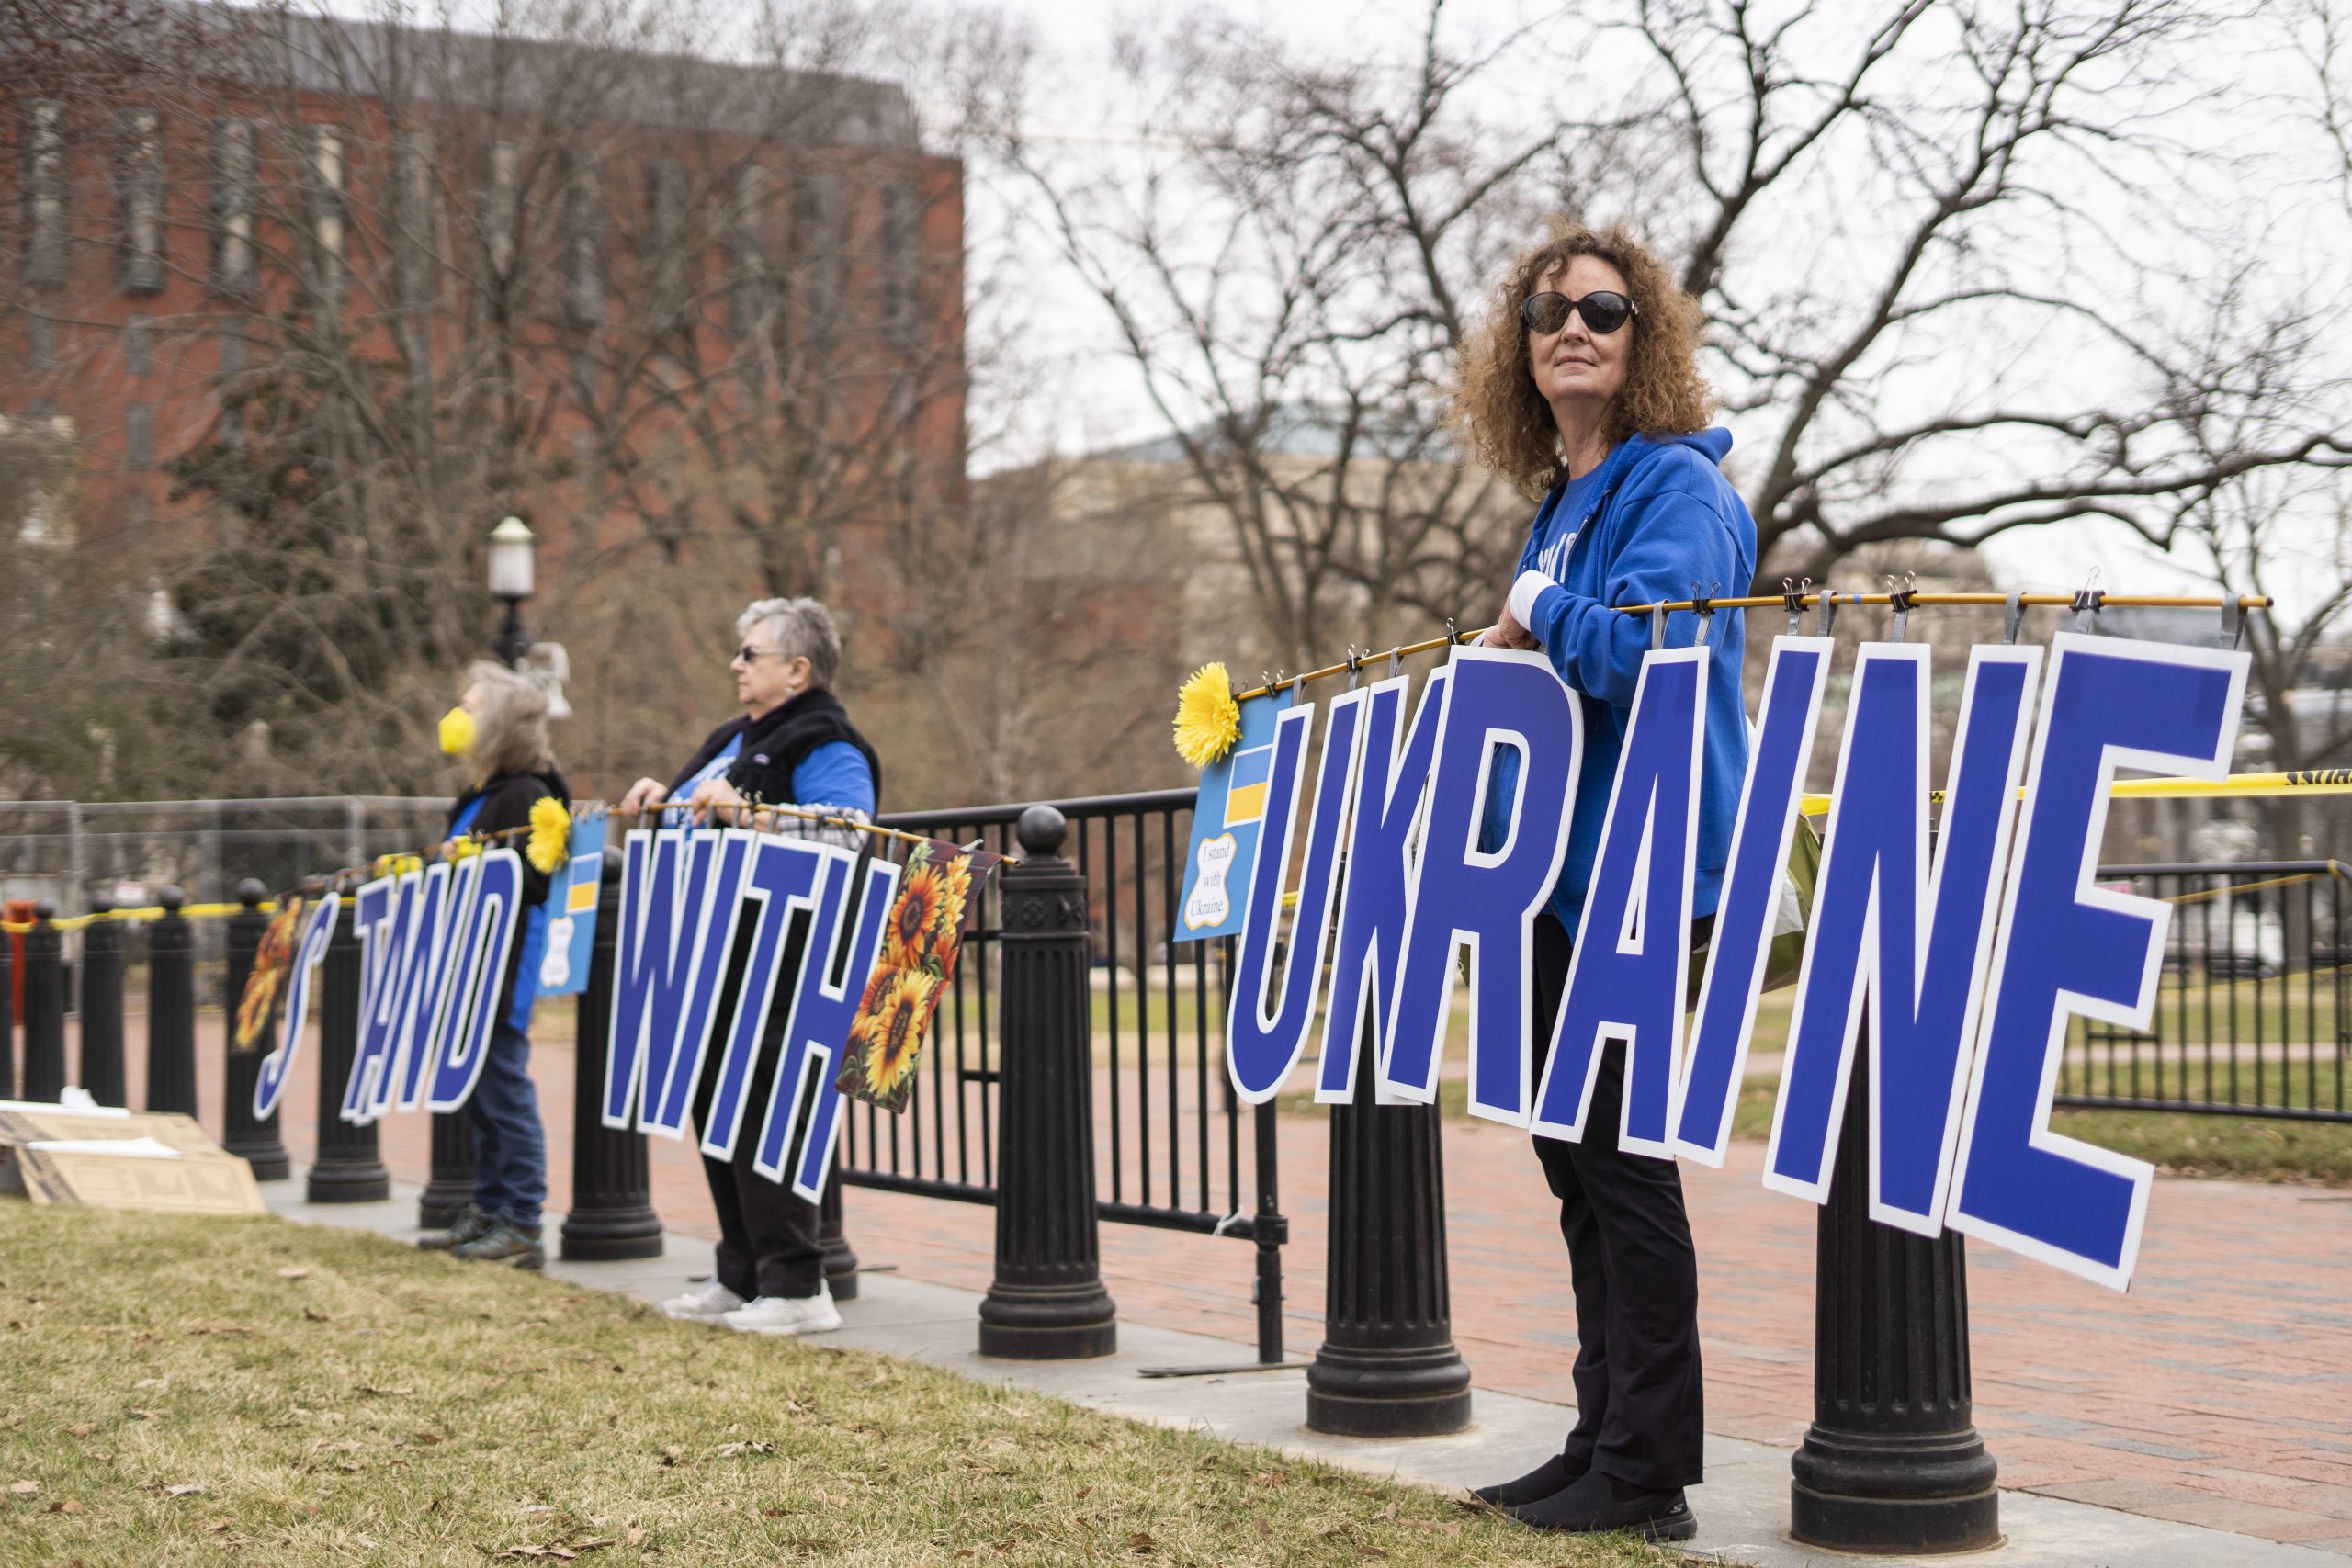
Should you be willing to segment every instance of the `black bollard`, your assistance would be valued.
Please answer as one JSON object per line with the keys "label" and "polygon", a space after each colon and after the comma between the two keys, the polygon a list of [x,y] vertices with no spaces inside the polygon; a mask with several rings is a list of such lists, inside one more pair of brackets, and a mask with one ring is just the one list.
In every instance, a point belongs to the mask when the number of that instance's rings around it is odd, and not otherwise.
{"label": "black bollard", "polygon": [[179,913],[186,901],[181,888],[167,886],[159,891],[158,901],[165,913],[149,927],[149,1000],[145,1110],[151,1112],[175,1112],[194,1116],[198,1110],[195,1032],[196,1011],[193,927]]}
{"label": "black bollard", "polygon": [[1452,1340],[1439,1108],[1435,1106],[1373,1104],[1376,1045],[1368,1037],[1358,1054],[1354,1103],[1331,1106],[1325,1339],[1307,1371],[1306,1425],[1312,1430],[1355,1437],[1422,1436],[1459,1432],[1470,1422],[1469,1370]]}
{"label": "black bollard", "polygon": [[1973,1551],[1999,1543],[1996,1466],[1973,1427],[1963,1237],[1951,1231],[1931,1240],[1869,1218],[1869,1055],[1867,1036],[1857,1046],[1828,1198],[1817,1219],[1815,1419],[1792,1461],[1791,1536],[1801,1542],[1843,1551],[1915,1554]]}
{"label": "black bollard", "polygon": [[44,899],[36,905],[34,929],[27,933],[24,948],[25,1059],[24,1095],[28,1101],[57,1101],[67,1082],[64,1029],[65,1001],[62,965],[62,936],[53,924],[54,906]]}
{"label": "black bollard", "polygon": [[429,1230],[450,1227],[464,1214],[472,1198],[476,1174],[474,1124],[469,1110],[462,1108],[455,1111],[430,1114],[430,1179],[419,1199],[418,1220],[419,1227]]}
{"label": "black bollard", "polygon": [[831,1294],[836,1302],[857,1298],[859,1260],[845,1238],[840,1162],[836,1156],[834,1168],[825,1185],[820,1205],[820,1240],[823,1248],[822,1275]]}
{"label": "black bollard", "polygon": [[15,987],[16,934],[0,931],[0,1098],[17,1098],[15,1040],[16,1008]]}
{"label": "black bollard", "polygon": [[124,927],[107,917],[111,906],[101,897],[93,901],[95,919],[84,929],[80,987],[80,1084],[101,1106],[128,1107],[124,1038]]}
{"label": "black bollard", "polygon": [[378,1129],[375,1123],[356,1124],[342,1119],[341,1109],[358,1046],[362,949],[356,924],[356,907],[345,898],[321,964],[319,983],[319,1033],[316,1157],[307,1176],[306,1197],[313,1203],[379,1202],[390,1197],[390,1178],[379,1156]]}
{"label": "black bollard", "polygon": [[278,1111],[258,1119],[252,1114],[254,1090],[263,1052],[239,1052],[232,1048],[236,1012],[269,919],[259,908],[268,892],[262,883],[249,878],[239,882],[234,894],[243,908],[227,920],[223,1007],[224,1062],[223,1150],[246,1159],[256,1180],[288,1179],[291,1174],[290,1159],[280,1138]]}
{"label": "black bollard", "polygon": [[622,858],[617,848],[605,849],[587,984],[576,1010],[572,1200],[560,1231],[560,1257],[567,1260],[601,1261],[658,1257],[664,1251],[662,1224],[650,1203],[649,1156],[645,1134],[606,1128],[601,1120],[616,960]]}
{"label": "black bollard", "polygon": [[1092,1133],[1087,886],[1083,874],[1058,854],[1068,832],[1063,815],[1049,806],[1033,806],[1023,813],[1015,831],[1027,858],[1002,872],[1001,1048],[994,1280],[979,1310],[979,1353],[1026,1360],[1109,1356],[1116,1348],[1115,1306],[1101,1280]]}

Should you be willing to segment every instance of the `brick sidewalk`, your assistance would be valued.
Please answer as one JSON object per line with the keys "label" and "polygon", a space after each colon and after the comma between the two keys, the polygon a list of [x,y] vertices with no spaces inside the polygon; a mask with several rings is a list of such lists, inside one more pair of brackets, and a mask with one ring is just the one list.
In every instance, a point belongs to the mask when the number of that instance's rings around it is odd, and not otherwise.
{"label": "brick sidewalk", "polygon": [[[2134,1290],[2122,1296],[1991,1247],[1970,1246],[1976,1416],[2007,1485],[2202,1526],[2352,1553],[2352,1193],[2167,1179],[2155,1185]],[[1760,1188],[1761,1145],[1736,1145],[1724,1171],[1683,1168],[1700,1252],[1709,1429],[1792,1446],[1810,1420],[1814,1209]],[[1572,1403],[1573,1309],[1555,1213],[1523,1135],[1489,1123],[1451,1122],[1445,1128],[1454,1331],[1478,1386]],[[1102,1269],[1123,1317],[1254,1343],[1250,1245],[1114,1224],[1102,1228]],[[866,1266],[893,1266],[910,1277],[978,1290],[989,1282],[993,1217],[987,1208],[854,1189],[846,1196],[848,1238]],[[1294,1239],[1285,1251],[1285,1333],[1292,1355],[1310,1354],[1319,1339],[1325,1247],[1325,1119],[1299,1114],[1281,1122],[1282,1195]],[[692,1145],[652,1139],[653,1202],[671,1229],[715,1236],[708,1200]],[[551,1143],[550,1208],[567,1206],[572,1058],[567,1044],[546,1043],[534,1062]],[[313,1145],[314,1056],[306,1050],[280,1118],[300,1176]],[[421,1181],[428,1171],[425,1118],[396,1115],[381,1125],[384,1158],[397,1177]],[[220,1127],[220,1019],[201,1019],[203,1121]],[[130,1083],[143,1084],[143,1028],[132,1024]],[[1503,1472],[1525,1455],[1497,1456]]]}

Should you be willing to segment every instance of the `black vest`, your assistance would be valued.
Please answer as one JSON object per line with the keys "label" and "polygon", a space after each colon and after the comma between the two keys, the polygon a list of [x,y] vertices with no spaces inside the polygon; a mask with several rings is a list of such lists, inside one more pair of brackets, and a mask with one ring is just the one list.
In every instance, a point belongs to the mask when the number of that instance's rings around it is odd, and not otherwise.
{"label": "black vest", "polygon": [[829,691],[810,689],[756,718],[733,720],[713,732],[670,785],[673,794],[738,735],[742,742],[725,777],[747,799],[775,805],[800,805],[793,792],[792,777],[799,763],[819,746],[839,740],[853,745],[865,760],[873,779],[877,811],[882,795],[882,771],[877,753],[852,723],[838,698]]}

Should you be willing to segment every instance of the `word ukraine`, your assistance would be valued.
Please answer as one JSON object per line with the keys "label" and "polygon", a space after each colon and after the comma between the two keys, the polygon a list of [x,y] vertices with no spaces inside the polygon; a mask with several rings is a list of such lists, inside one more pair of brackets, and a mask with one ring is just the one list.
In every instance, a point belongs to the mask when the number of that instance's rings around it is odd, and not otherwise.
{"label": "word ukraine", "polygon": [[[1463,647],[1429,681],[1408,721],[1404,678],[1350,692],[1328,704],[1311,807],[1300,823],[1313,705],[1289,707],[1275,724],[1257,852],[1244,866],[1228,1069],[1245,1100],[1272,1099],[1304,1055],[1323,990],[1317,1100],[1347,1103],[1368,1075],[1381,1101],[1433,1101],[1461,951],[1466,950],[1470,1112],[1571,1142],[1585,1136],[1599,1054],[1612,1040],[1626,1055],[1619,1147],[1653,1157],[1723,1165],[1827,675],[1829,642],[1789,636],[1774,642],[1715,921],[1690,1013],[1690,922],[1708,660],[1702,648],[1652,651],[1642,671],[1543,1079],[1530,1082],[1531,934],[1562,867],[1584,743],[1582,707],[1540,653]],[[2061,635],[2050,652],[2007,645],[1972,650],[1938,832],[1928,831],[1930,653],[1921,644],[1865,644],[1858,657],[1763,1180],[1774,1190],[1825,1201],[1859,1047],[1866,1038],[1871,1216],[1927,1236],[1954,1228],[2121,1290],[2135,1264],[2153,1168],[2052,1133],[2049,1114],[2071,1015],[2139,1030],[2149,1021],[2171,911],[2162,903],[2090,885],[2117,767],[2220,779],[2233,748],[2248,661],[2246,654]],[[1484,850],[1479,838],[1500,752],[1519,758],[1504,843]],[[1275,984],[1284,882],[1299,864],[1292,942]]]}

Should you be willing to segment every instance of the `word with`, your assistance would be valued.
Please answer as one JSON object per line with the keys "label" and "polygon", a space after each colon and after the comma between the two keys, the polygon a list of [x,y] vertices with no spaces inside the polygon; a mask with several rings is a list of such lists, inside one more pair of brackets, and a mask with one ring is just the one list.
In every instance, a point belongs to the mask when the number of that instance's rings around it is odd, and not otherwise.
{"label": "word with", "polygon": [[[761,1113],[753,1168],[812,1201],[820,1198],[832,1163],[842,1098],[834,1084],[852,1021],[880,949],[901,870],[895,864],[823,842],[735,829],[635,829],[626,834],[603,1117],[604,1125],[682,1139],[691,1112],[700,1129],[700,1148],[712,1158],[732,1159],[749,1111],[752,1073],[772,1018],[782,1042],[772,1091]],[[786,1166],[797,1108],[809,1100],[797,1163]],[[706,1108],[694,1105],[713,1045],[720,1052]],[[788,997],[776,996],[797,938],[803,953]]]}

